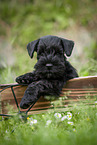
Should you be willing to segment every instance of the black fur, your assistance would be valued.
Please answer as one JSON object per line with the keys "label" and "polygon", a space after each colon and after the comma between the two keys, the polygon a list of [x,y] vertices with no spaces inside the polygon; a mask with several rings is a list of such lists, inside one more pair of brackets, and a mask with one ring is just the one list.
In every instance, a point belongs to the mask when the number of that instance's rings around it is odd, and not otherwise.
{"label": "black fur", "polygon": [[78,77],[78,75],[76,71],[72,65],[66,60],[66,56],[70,56],[71,55],[74,44],[74,42],[70,40],[68,40],[55,36],[47,35],[49,36],[45,36],[37,40],[33,41],[27,45],[27,49],[30,56],[32,58],[35,50],[37,53],[37,58],[38,60],[34,67],[35,69],[35,71],[23,75],[16,78],[16,82],[17,82],[20,84],[28,84],[28,86],[21,101],[20,106],[22,108],[27,108],[41,96],[49,95],[58,97],[59,96],[64,85],[68,80],[73,78]]}

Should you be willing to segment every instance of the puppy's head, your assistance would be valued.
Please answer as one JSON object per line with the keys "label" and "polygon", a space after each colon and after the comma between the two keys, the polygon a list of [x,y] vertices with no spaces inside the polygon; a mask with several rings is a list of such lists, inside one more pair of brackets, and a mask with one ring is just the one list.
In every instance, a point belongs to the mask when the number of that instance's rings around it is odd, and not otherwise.
{"label": "puppy's head", "polygon": [[[32,59],[33,57],[33,55],[36,50],[37,54],[37,57],[38,61],[35,66],[36,71],[38,75],[42,78],[56,78],[60,77],[64,74],[65,70],[65,62],[64,64],[65,56],[66,56],[68,56],[68,58],[71,54],[73,49],[74,43],[73,41],[65,39],[55,36],[48,35],[48,36],[41,37],[40,39],[30,42],[27,46],[27,49],[29,54]],[[65,55],[64,57],[64,53]]]}
{"label": "puppy's head", "polygon": [[41,38],[31,42],[27,45],[27,49],[30,57],[32,58],[35,51],[39,53],[40,53],[41,50],[42,52],[42,48],[45,48],[45,51],[47,47],[51,48],[52,46],[56,47],[60,49],[60,48],[63,49],[64,53],[68,56],[70,56],[72,52],[74,46],[74,42],[73,41],[62,38],[55,36],[48,35],[48,36],[41,37]]}

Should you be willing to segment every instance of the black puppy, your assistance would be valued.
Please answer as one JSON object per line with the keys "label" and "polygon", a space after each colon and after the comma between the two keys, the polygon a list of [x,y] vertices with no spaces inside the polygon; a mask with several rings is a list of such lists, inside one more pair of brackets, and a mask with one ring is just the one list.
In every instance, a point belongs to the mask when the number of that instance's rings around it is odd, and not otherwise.
{"label": "black puppy", "polygon": [[55,36],[47,35],[49,36],[45,36],[37,40],[33,41],[27,45],[27,49],[30,56],[32,58],[35,50],[37,52],[37,56],[38,62],[34,65],[35,71],[23,75],[16,78],[16,82],[17,82],[20,84],[28,84],[28,86],[21,101],[20,106],[22,108],[27,108],[33,103],[41,96],[49,95],[58,97],[59,96],[64,85],[68,80],[73,78],[78,77],[78,75],[76,71],[72,65],[66,60],[66,56],[70,56],[71,55],[74,44],[74,42],[70,40],[68,40]]}

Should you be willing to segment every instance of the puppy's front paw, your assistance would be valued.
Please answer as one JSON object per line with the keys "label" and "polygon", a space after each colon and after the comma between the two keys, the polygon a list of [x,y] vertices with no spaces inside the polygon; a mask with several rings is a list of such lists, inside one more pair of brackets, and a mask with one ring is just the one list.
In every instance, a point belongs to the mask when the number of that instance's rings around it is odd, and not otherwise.
{"label": "puppy's front paw", "polygon": [[23,102],[22,100],[20,103],[20,108],[25,109],[27,109],[31,104],[31,102],[25,101]]}
{"label": "puppy's front paw", "polygon": [[20,108],[25,109],[27,109],[31,104],[35,102],[36,98],[37,97],[33,96],[34,95],[30,92],[25,91],[24,95],[20,103]]}
{"label": "puppy's front paw", "polygon": [[20,76],[16,78],[16,82],[20,84],[29,84],[29,81],[24,78],[23,76]]}

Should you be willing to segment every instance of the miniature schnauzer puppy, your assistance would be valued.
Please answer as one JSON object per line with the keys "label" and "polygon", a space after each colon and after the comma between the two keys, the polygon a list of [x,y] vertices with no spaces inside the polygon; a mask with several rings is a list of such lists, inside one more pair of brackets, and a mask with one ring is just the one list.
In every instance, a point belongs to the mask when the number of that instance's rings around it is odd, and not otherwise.
{"label": "miniature schnauzer puppy", "polygon": [[41,97],[39,96],[54,96],[58,97],[60,94],[65,83],[69,80],[73,78],[78,77],[78,75],[74,67],[67,61],[66,56],[70,56],[72,52],[74,46],[74,42],[70,40],[65,39],[55,36],[48,35],[48,36],[41,37],[40,39],[31,42],[27,45],[27,49],[30,56],[32,58],[35,51],[37,52],[37,60],[38,60],[34,67],[35,69],[33,72],[27,73],[16,78],[16,82],[20,84],[28,84],[28,86],[21,101],[20,106],[21,108],[25,109],[29,107],[32,103],[36,102],[37,99]]}

